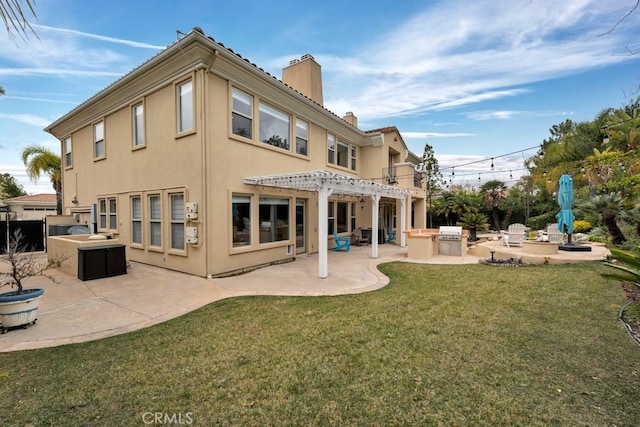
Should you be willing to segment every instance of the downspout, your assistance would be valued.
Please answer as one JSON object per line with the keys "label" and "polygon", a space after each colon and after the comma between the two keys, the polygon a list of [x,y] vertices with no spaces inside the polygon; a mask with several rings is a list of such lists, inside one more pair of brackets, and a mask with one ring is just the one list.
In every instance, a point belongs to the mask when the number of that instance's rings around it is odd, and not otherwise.
{"label": "downspout", "polygon": [[202,92],[203,99],[202,104],[202,115],[201,119],[202,127],[201,161],[202,193],[203,195],[201,212],[203,212],[202,219],[206,218],[206,222],[202,221],[202,238],[206,239],[205,248],[205,273],[207,277],[211,277],[212,265],[212,261],[210,256],[212,243],[208,240],[210,220],[212,219],[208,207],[209,196],[208,176],[209,172],[207,166],[210,164],[208,156],[209,156],[207,132],[208,102],[209,104],[208,89],[208,76],[215,62],[219,55],[218,51],[214,49],[212,53],[211,59],[207,67],[203,77]]}

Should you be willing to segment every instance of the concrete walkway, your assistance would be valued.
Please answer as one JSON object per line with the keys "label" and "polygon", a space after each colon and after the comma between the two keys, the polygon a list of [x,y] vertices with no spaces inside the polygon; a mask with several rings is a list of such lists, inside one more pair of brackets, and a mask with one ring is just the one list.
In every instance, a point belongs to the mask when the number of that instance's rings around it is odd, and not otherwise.
{"label": "concrete walkway", "polygon": [[40,277],[31,279],[27,287],[40,287],[46,289],[38,313],[38,322],[29,328],[12,330],[0,337],[0,352],[34,349],[89,341],[125,333],[160,323],[175,318],[213,302],[231,297],[253,295],[298,296],[342,295],[372,291],[385,286],[389,279],[377,270],[377,264],[398,260],[409,262],[440,264],[478,263],[479,257],[470,255],[462,257],[438,256],[424,260],[407,259],[407,249],[394,245],[380,245],[378,259],[371,259],[371,247],[352,246],[350,253],[328,251],[329,278],[318,279],[318,254],[304,255],[289,263],[267,267],[243,275],[221,279],[207,279],[132,262],[126,275],[83,282],[75,277],[58,273],[59,284]]}

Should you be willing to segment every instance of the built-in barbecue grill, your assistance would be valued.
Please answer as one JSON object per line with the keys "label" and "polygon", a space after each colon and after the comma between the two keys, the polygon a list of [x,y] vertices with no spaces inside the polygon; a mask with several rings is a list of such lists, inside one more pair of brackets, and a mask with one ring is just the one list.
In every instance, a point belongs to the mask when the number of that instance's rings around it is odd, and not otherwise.
{"label": "built-in barbecue grill", "polygon": [[462,231],[462,227],[456,226],[442,226],[439,228],[438,241],[438,251],[439,255],[443,255],[462,256],[463,251],[462,248],[463,238]]}

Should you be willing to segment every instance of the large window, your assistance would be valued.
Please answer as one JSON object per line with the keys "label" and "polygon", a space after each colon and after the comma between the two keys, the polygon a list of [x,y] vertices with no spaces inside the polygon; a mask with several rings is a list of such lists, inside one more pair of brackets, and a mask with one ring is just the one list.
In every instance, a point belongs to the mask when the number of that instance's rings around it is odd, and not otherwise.
{"label": "large window", "polygon": [[262,142],[270,145],[288,150],[290,149],[290,116],[287,114],[275,108],[261,102],[259,105],[259,137]]}
{"label": "large window", "polygon": [[337,202],[337,233],[343,233],[348,231],[348,208],[349,204],[346,202]]}
{"label": "large window", "polygon": [[93,125],[94,141],[94,158],[98,159],[105,157],[105,150],[104,129],[104,121],[99,122]]}
{"label": "large window", "polygon": [[335,163],[335,136],[331,134],[327,134],[327,142],[328,156],[327,161],[331,164]]}
{"label": "large window", "polygon": [[72,141],[71,137],[69,137],[64,140],[64,158],[65,164],[63,165],[67,168],[69,168],[73,166],[72,150]]}
{"label": "large window", "polygon": [[184,250],[185,246],[185,234],[184,195],[181,193],[177,194],[169,194],[170,202],[170,209],[171,213],[170,222],[170,227],[171,249]]}
{"label": "large window", "polygon": [[233,247],[251,246],[251,196],[245,195],[238,195],[234,194],[232,198],[233,237],[232,238]]}
{"label": "large window", "polygon": [[149,246],[161,247],[162,243],[162,229],[161,200],[159,195],[151,195],[148,197],[149,211]]}
{"label": "large window", "polygon": [[117,205],[115,196],[108,198],[102,198],[98,199],[99,217],[99,228],[102,230],[117,230]]}
{"label": "large window", "polygon": [[233,134],[251,139],[253,134],[252,132],[253,112],[253,97],[233,87],[232,92],[232,130]]}
{"label": "large window", "polygon": [[133,138],[133,147],[139,147],[145,145],[144,119],[144,107],[142,103],[140,103],[132,107]]}
{"label": "large window", "polygon": [[260,197],[259,204],[260,243],[265,243],[289,240],[290,211],[289,206],[289,199],[281,198]]}
{"label": "large window", "polygon": [[191,131],[193,130],[194,117],[193,110],[193,85],[192,80],[188,80],[177,85],[177,91],[178,121],[178,132],[181,133]]}
{"label": "large window", "polygon": [[134,244],[138,244],[142,245],[143,241],[142,230],[142,201],[140,196],[131,196],[131,242]]}
{"label": "large window", "polygon": [[340,141],[338,142],[337,151],[337,165],[341,166],[346,168],[349,167],[349,144],[348,144],[344,142]]}
{"label": "large window", "polygon": [[296,121],[296,153],[303,155],[308,155],[308,122],[298,119]]}

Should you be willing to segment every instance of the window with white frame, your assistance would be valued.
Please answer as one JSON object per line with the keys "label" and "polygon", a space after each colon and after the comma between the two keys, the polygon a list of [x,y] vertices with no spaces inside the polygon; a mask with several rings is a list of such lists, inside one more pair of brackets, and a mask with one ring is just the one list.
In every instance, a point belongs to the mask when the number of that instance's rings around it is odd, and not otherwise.
{"label": "window with white frame", "polygon": [[68,137],[64,139],[64,154],[65,168],[69,168],[73,166],[72,150],[72,141],[71,137]]}
{"label": "window with white frame", "polygon": [[261,142],[286,150],[290,150],[290,116],[274,107],[261,102],[259,104],[259,138]]}
{"label": "window with white frame", "polygon": [[327,159],[328,163],[333,164],[335,163],[335,136],[332,134],[328,134],[327,137],[327,145],[328,155]]}
{"label": "window with white frame", "polygon": [[107,230],[107,200],[105,199],[99,199],[98,207],[99,213],[99,228],[103,230]]}
{"label": "window with white frame", "polygon": [[162,247],[162,217],[161,200],[160,195],[148,195],[149,215],[149,246]]}
{"label": "window with white frame", "polygon": [[140,147],[145,145],[144,117],[144,107],[142,102],[137,104],[132,107],[133,138],[133,147]]}
{"label": "window with white frame", "polygon": [[140,196],[131,196],[131,243],[136,244],[143,245],[142,219],[142,201]]}
{"label": "window with white frame", "polygon": [[307,156],[308,154],[308,128],[309,126],[307,122],[296,118],[296,153]]}
{"label": "window with white frame", "polygon": [[356,158],[357,152],[356,147],[357,146],[353,145],[351,147],[351,169],[355,171],[356,171]]}
{"label": "window with white frame", "polygon": [[233,134],[247,138],[252,139],[253,119],[253,97],[233,87],[232,92],[232,130]]}
{"label": "window with white frame", "polygon": [[233,223],[232,242],[234,247],[251,246],[251,195],[232,194],[232,219]]}
{"label": "window with white frame", "polygon": [[343,233],[348,231],[348,210],[349,204],[346,202],[337,202],[337,211],[336,215],[337,223],[337,233]]}
{"label": "window with white frame", "polygon": [[286,198],[266,197],[260,197],[259,202],[259,215],[260,243],[265,243],[289,240],[290,212],[289,205],[290,201]]}
{"label": "window with white frame", "polygon": [[193,81],[190,79],[177,85],[176,89],[178,113],[178,133],[188,132],[193,130],[194,126],[193,89]]}
{"label": "window with white frame", "polygon": [[99,228],[102,230],[117,230],[117,203],[115,197],[110,197],[108,198],[99,198],[98,203],[99,213],[98,211],[99,219]]}
{"label": "window with white frame", "polygon": [[337,165],[345,168],[349,167],[349,144],[342,141],[338,141],[337,150]]}
{"label": "window with white frame", "polygon": [[181,250],[185,250],[185,217],[184,194],[182,193],[169,194],[170,204],[170,228],[171,249]]}
{"label": "window with white frame", "polygon": [[104,121],[99,122],[93,125],[94,145],[94,158],[99,159],[105,157],[105,148],[104,127]]}
{"label": "window with white frame", "polygon": [[335,202],[329,200],[328,205],[328,234],[330,235],[334,233],[335,229]]}
{"label": "window with white frame", "polygon": [[351,231],[353,232],[356,228],[356,204],[355,202],[351,202],[350,205],[351,213],[350,217],[351,221]]}

